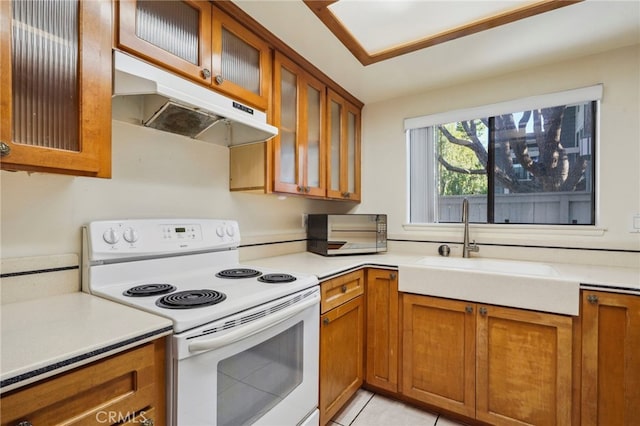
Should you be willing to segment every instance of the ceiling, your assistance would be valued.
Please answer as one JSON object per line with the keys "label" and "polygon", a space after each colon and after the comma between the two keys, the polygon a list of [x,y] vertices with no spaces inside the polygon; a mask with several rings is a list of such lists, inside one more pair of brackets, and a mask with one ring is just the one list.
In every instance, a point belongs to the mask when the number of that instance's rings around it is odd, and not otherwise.
{"label": "ceiling", "polygon": [[[262,25],[351,93],[366,104],[390,99],[418,92],[502,74],[631,45],[640,46],[640,0],[588,0],[536,14],[512,22],[508,19],[500,25],[463,32],[459,38],[449,37],[445,40],[414,51],[365,64],[352,53],[353,45],[345,45],[302,0],[234,0],[237,5]],[[518,8],[530,8],[540,1],[526,0],[414,0],[342,0],[330,6],[331,12],[348,31],[366,55],[371,57],[418,40],[428,40],[461,27],[468,28],[495,15],[506,15]]]}

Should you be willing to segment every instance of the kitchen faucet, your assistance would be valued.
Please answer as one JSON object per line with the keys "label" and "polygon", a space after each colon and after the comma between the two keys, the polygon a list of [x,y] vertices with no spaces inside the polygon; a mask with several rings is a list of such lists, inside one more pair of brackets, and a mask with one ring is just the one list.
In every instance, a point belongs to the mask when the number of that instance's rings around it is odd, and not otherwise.
{"label": "kitchen faucet", "polygon": [[464,224],[463,250],[463,258],[470,258],[470,252],[478,252],[479,248],[476,244],[474,239],[470,244],[469,241],[469,203],[467,198],[464,198],[462,205],[462,220]]}

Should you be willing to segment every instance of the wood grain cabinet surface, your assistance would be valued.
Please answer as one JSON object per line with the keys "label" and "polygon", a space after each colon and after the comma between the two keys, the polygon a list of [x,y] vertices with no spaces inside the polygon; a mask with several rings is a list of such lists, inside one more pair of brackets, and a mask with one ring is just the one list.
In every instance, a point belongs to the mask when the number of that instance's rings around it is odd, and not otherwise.
{"label": "wood grain cabinet surface", "polygon": [[153,1],[122,0],[117,3],[118,28],[117,33],[117,47],[182,75],[196,82],[207,86],[264,111],[268,109],[271,74],[271,48],[267,43],[232,17],[207,0]]}
{"label": "wood grain cabinet surface", "polygon": [[431,297],[403,294],[403,377],[402,394],[418,400],[472,418],[496,425],[552,424],[567,425],[571,423],[571,399],[572,317]]}
{"label": "wood grain cabinet surface", "polygon": [[322,301],[320,323],[320,380],[319,387],[320,395],[319,399],[320,421],[321,426],[327,424],[331,419],[355,393],[362,386],[364,374],[364,298],[362,294],[364,275],[362,270],[321,283]]}
{"label": "wood grain cabinet surface", "polygon": [[582,347],[581,368],[582,372],[581,389],[581,425],[597,425],[626,426],[640,423],[640,296],[583,290],[582,295]]}
{"label": "wood grain cabinet surface", "polygon": [[77,425],[114,424],[118,423],[161,426],[165,424],[165,339],[157,340],[90,364],[16,390],[3,395],[0,401],[1,426],[14,426],[19,424],[50,425],[56,424]]}
{"label": "wood grain cabinet surface", "polygon": [[0,167],[5,170],[23,170],[109,178],[111,174],[111,82],[112,8],[110,0],[59,2],[49,0],[36,2],[0,1],[0,47],[3,53],[0,60]]}
{"label": "wood grain cabinet surface", "polygon": [[396,393],[398,390],[398,371],[399,341],[398,337],[399,325],[399,309],[398,276],[397,271],[391,270],[369,268],[366,272],[366,339],[365,368],[366,372],[365,379],[368,386]]}

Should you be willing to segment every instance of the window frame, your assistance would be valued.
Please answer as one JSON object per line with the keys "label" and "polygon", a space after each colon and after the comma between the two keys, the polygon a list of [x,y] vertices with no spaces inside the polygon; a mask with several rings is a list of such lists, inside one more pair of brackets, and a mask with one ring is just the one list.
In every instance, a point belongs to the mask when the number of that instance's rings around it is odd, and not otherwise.
{"label": "window frame", "polygon": [[[406,151],[406,201],[405,222],[402,227],[406,230],[428,230],[432,232],[447,232],[459,227],[460,223],[452,222],[434,222],[412,223],[411,196],[411,159],[412,153],[410,141],[410,130],[422,129],[433,132],[433,127],[439,124],[511,113],[517,111],[548,107],[552,105],[567,105],[590,102],[596,102],[595,120],[596,124],[593,147],[594,160],[591,167],[594,173],[593,188],[593,204],[594,224],[563,224],[533,223],[529,224],[515,223],[510,224],[494,223],[474,223],[474,227],[482,232],[493,233],[503,229],[507,232],[539,233],[541,229],[547,228],[565,235],[602,235],[605,230],[600,224],[600,208],[599,204],[600,180],[599,166],[600,142],[601,103],[603,91],[603,84],[597,84],[592,86],[522,98],[496,103],[421,116],[408,118],[404,120]],[[430,214],[429,221],[433,219]]]}

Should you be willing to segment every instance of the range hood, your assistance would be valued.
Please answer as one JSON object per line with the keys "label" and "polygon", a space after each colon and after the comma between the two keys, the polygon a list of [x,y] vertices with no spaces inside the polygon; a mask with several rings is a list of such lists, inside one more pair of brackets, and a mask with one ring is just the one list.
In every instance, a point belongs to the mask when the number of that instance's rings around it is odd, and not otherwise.
{"label": "range hood", "polygon": [[114,72],[112,114],[113,119],[157,129],[200,140],[228,146],[267,141],[278,134],[278,129],[266,123],[266,113],[237,102],[214,91],[198,85],[160,68],[118,51],[114,51]]}

